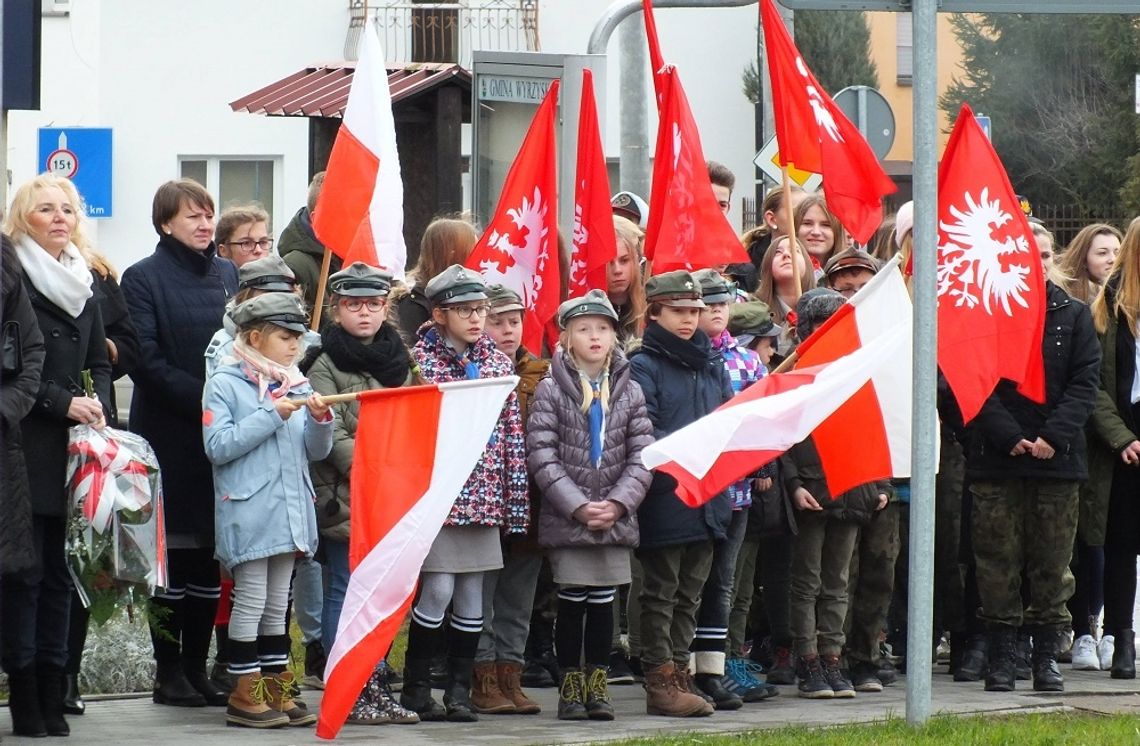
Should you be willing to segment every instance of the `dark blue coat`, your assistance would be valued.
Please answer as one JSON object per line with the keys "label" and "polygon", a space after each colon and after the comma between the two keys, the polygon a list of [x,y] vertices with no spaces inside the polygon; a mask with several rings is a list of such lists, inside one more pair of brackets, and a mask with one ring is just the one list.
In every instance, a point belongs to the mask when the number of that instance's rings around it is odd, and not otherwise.
{"label": "dark blue coat", "polygon": [[[631,356],[632,376],[644,393],[648,415],[653,425],[655,438],[660,439],[708,414],[732,397],[732,388],[720,354],[711,347],[708,337],[699,330],[689,343],[697,348],[696,367],[692,358],[684,359],[667,346],[658,343],[654,333],[647,331],[642,347]],[[638,511],[641,549],[670,546],[711,539],[723,539],[731,518],[732,506],[728,493],[721,493],[700,508],[688,508],[676,495],[676,479],[656,470],[647,494]]]}
{"label": "dark blue coat", "polygon": [[168,236],[162,237],[152,255],[127,268],[120,283],[139,338],[141,353],[138,365],[130,375],[135,385],[130,414],[130,429],[148,439],[157,454],[162,473],[168,543],[171,548],[212,547],[214,542],[214,495],[211,465],[205,455],[202,437],[202,398],[205,381],[204,352],[213,334],[221,327],[226,304],[237,289],[237,269],[231,261],[217,257],[213,244],[204,252],[196,252]]}

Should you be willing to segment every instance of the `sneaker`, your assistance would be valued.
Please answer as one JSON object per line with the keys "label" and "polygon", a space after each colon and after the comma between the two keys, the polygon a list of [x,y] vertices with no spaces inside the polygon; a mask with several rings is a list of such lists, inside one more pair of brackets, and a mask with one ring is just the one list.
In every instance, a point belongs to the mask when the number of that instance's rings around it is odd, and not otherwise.
{"label": "sneaker", "polygon": [[1076,636],[1071,628],[1066,628],[1062,633],[1061,651],[1057,657],[1058,663],[1072,663],[1072,656],[1075,651],[1076,643]]}
{"label": "sneaker", "polygon": [[860,661],[855,664],[851,670],[851,681],[856,692],[881,692],[883,689],[883,685],[878,676],[878,666],[872,663]]}
{"label": "sneaker", "polygon": [[635,683],[635,679],[628,660],[624,652],[616,649],[610,653],[609,660],[609,668],[607,678],[607,683],[613,685],[627,685]]}
{"label": "sneaker", "polygon": [[1110,670],[1115,648],[1115,639],[1113,635],[1104,634],[1097,644],[1096,649],[1100,670]]}
{"label": "sneaker", "polygon": [[825,676],[819,657],[815,655],[801,657],[799,664],[799,674],[798,689],[801,697],[812,699],[827,699],[834,698],[835,693]]}
{"label": "sneaker", "polygon": [[1074,641],[1069,651],[1073,670],[1088,670],[1093,671],[1100,670],[1100,664],[1098,656],[1097,644],[1091,635],[1082,635]]}
{"label": "sneaker", "polygon": [[839,657],[835,655],[820,656],[823,663],[823,672],[826,680],[831,687],[835,698],[851,698],[857,695],[853,684],[841,667]]}
{"label": "sneaker", "polygon": [[766,675],[767,684],[786,685],[796,685],[796,674],[790,649],[786,647],[777,647],[774,653],[773,662]]}
{"label": "sneaker", "polygon": [[775,686],[767,684],[756,677],[752,669],[753,663],[743,658],[730,658],[726,662],[725,687],[737,695],[746,703],[762,701],[776,695],[778,691]]}

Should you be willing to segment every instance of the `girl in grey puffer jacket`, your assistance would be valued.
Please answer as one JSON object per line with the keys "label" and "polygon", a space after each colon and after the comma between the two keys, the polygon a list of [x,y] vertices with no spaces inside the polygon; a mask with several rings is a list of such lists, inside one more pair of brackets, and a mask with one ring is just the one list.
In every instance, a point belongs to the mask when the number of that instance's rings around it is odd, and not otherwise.
{"label": "girl in grey puffer jacket", "polygon": [[[641,389],[631,377],[628,361],[615,346],[617,316],[603,292],[593,291],[583,297],[566,301],[558,311],[562,348],[553,359],[550,377],[540,382],[530,409],[527,440],[528,466],[543,496],[538,528],[538,543],[548,548],[554,581],[560,585],[555,647],[563,674],[559,704],[559,719],[613,719],[613,709],[609,702],[606,666],[612,634],[612,606],[617,585],[630,582],[630,549],[638,544],[637,511],[652,478],[639,459],[642,449],[654,440]],[[585,640],[585,673],[579,667]]]}

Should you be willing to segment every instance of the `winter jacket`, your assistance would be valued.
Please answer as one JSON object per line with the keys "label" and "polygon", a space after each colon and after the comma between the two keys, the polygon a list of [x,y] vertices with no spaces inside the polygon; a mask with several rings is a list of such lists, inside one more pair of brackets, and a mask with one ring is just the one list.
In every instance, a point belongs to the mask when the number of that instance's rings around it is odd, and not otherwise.
{"label": "winter jacket", "polygon": [[[290,221],[280,235],[278,243],[278,253],[294,273],[298,285],[303,289],[305,301],[308,308],[314,308],[319,300],[316,298],[324,252],[324,247],[316,237],[312,227],[310,214],[307,206],[301,208]],[[342,260],[334,254],[331,257],[329,275],[341,270]]]}
{"label": "winter jacket", "polygon": [[414,345],[418,339],[418,331],[425,323],[431,319],[431,306],[421,286],[416,285],[395,294],[392,305],[395,315],[395,320],[402,336],[409,345]]}
{"label": "winter jacket", "polygon": [[[726,329],[716,338],[711,340],[713,349],[721,355],[734,395],[738,394],[762,378],[766,373],[757,353],[738,344],[734,336]],[[730,485],[727,489],[734,511],[745,508],[751,504],[751,477]],[[765,472],[763,476],[771,476],[770,472]]]}
{"label": "winter jacket", "polygon": [[801,487],[807,490],[824,510],[829,519],[863,525],[869,523],[877,507],[880,494],[892,495],[889,481],[880,481],[863,484],[834,498],[830,493],[821,461],[813,439],[809,437],[795,445],[780,457],[780,474],[787,495],[794,500],[795,491]]}
{"label": "winter jacket", "polygon": [[[1088,307],[1049,282],[1045,285],[1047,302],[1043,342],[1046,401],[1040,405],[1019,394],[1013,381],[1001,380],[969,427],[970,435],[967,450],[967,476],[974,480],[1000,480],[1020,478],[1082,480],[1088,477],[1085,428],[1100,386],[1100,350]],[[1010,453],[1020,440],[1035,441],[1040,436],[1057,451],[1051,459],[1038,459],[1029,454],[1011,457]]]}
{"label": "winter jacket", "polygon": [[214,540],[212,471],[201,444],[201,404],[206,375],[203,354],[214,332],[221,327],[227,300],[237,291],[237,269],[228,259],[218,258],[213,244],[204,252],[194,251],[169,236],[163,236],[152,255],[127,268],[120,284],[140,340],[141,358],[131,377],[135,384],[129,426],[149,441],[156,453],[161,469],[169,547],[174,548],[212,547]]}
{"label": "winter jacket", "polygon": [[0,572],[15,572],[29,568],[37,562],[32,537],[32,516],[30,490],[25,456],[21,438],[21,420],[34,408],[39,390],[45,355],[44,341],[32,306],[22,280],[22,273],[15,251],[6,243],[0,265],[0,340],[3,344],[3,355],[0,367],[0,474],[4,481],[0,494]]}
{"label": "winter jacket", "polygon": [[[483,455],[462,489],[445,523],[450,526],[485,525],[504,526],[507,533],[525,533],[529,523],[529,511],[524,433],[516,394],[512,392],[509,396]],[[464,364],[433,324],[420,328],[413,356],[425,381],[435,383],[466,380]],[[484,333],[469,350],[470,360],[480,367],[480,379],[514,375],[514,366],[510,358],[498,350],[490,337]]]}
{"label": "winter jacket", "polygon": [[[538,531],[539,545],[546,547],[592,546],[637,546],[639,538],[637,512],[651,481],[651,475],[642,465],[640,457],[642,449],[653,442],[652,427],[645,409],[645,400],[638,384],[631,379],[629,365],[622,353],[615,350],[610,369],[610,400],[603,422],[604,433],[601,463],[596,467],[590,458],[591,440],[587,416],[581,410],[583,395],[578,370],[563,351],[557,351],[551,366],[551,375],[540,383],[532,404],[527,433],[528,466],[543,496]],[[573,517],[574,511],[589,502],[600,502],[610,499],[623,507],[627,513],[607,531],[592,531]]]}
{"label": "winter jacket", "polygon": [[[117,358],[112,364],[111,380],[115,381],[130,374],[139,362],[140,356],[140,346],[136,330],[131,320],[125,298],[116,279],[112,275],[103,276],[92,269],[93,282],[92,287],[94,299],[98,306],[102,317],[105,335],[115,345]],[[121,427],[114,387],[112,386],[110,399],[106,402],[111,414],[107,422],[114,427]]]}
{"label": "winter jacket", "polygon": [[[315,494],[309,473],[309,462],[326,458],[333,444],[333,416],[317,422],[304,407],[283,420],[277,412],[271,395],[259,401],[257,384],[246,375],[240,363],[219,366],[204,387],[202,433],[206,455],[213,466],[214,488],[215,557],[228,569],[247,561],[296,552],[312,557],[316,549],[318,537],[313,501]],[[290,391],[290,398],[304,398],[313,392],[311,386],[305,384]]]}
{"label": "winter jacket", "polygon": [[21,422],[21,435],[24,452],[34,458],[28,473],[33,515],[65,517],[67,501],[66,478],[67,454],[70,428],[78,423],[67,417],[72,398],[84,395],[81,371],[90,370],[96,395],[103,404],[110,401],[111,374],[101,316],[95,298],[89,298],[79,316],[74,318],[39,293],[25,273],[24,286],[36,315],[45,345],[45,358],[35,406]]}
{"label": "winter jacket", "polygon": [[[654,322],[647,326],[641,347],[630,356],[631,374],[642,390],[655,439],[660,439],[711,412],[732,397],[732,390],[719,353],[712,349],[708,337],[698,330],[688,343],[665,331]],[[676,479],[662,472],[655,472],[646,497],[639,509],[640,545],[642,549],[670,546],[714,538],[723,539],[731,518],[732,506],[727,493],[721,493],[700,508],[689,508],[676,496]]]}

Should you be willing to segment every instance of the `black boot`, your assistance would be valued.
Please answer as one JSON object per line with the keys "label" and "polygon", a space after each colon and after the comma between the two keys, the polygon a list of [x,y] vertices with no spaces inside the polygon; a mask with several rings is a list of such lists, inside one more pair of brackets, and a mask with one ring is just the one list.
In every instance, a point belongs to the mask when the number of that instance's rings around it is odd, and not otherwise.
{"label": "black boot", "polygon": [[448,656],[448,681],[444,691],[444,705],[446,709],[446,720],[453,722],[473,722],[478,720],[478,716],[475,711],[470,699],[474,662],[474,658],[461,658]]}
{"label": "black boot", "polygon": [[1063,678],[1059,668],[1057,658],[1060,645],[1060,636],[1052,630],[1038,630],[1033,636],[1032,666],[1033,686],[1034,691],[1060,692],[1064,690],[1063,683]]}
{"label": "black boot", "polygon": [[66,714],[79,715],[83,715],[85,711],[85,703],[80,692],[78,682],[78,675],[70,673],[65,675],[64,682],[63,709]]}
{"label": "black boot", "polygon": [[158,662],[156,670],[156,678],[152,698],[154,703],[182,707],[203,707],[207,705],[205,697],[192,686],[185,674],[180,661]]}
{"label": "black boot", "polygon": [[233,689],[227,690],[207,674],[204,660],[195,662],[184,660],[182,664],[185,677],[189,683],[204,699],[208,706],[225,707],[228,703],[229,696]]}
{"label": "black boot", "polygon": [[63,704],[63,697],[65,685],[65,673],[63,667],[42,665],[37,668],[39,704],[45,730],[49,736],[67,736],[71,733],[69,727],[64,717]]}
{"label": "black boot", "polygon": [[1015,660],[1015,668],[1017,680],[1028,681],[1033,678],[1033,668],[1032,664],[1033,650],[1033,642],[1032,637],[1029,631],[1024,629],[1018,629],[1017,644]]}
{"label": "black boot", "polygon": [[987,674],[987,662],[989,646],[987,636],[979,634],[969,636],[963,644],[953,675],[953,680],[957,682],[968,682],[979,681]]}
{"label": "black boot", "polygon": [[1132,629],[1119,630],[1115,636],[1115,644],[1110,673],[1112,679],[1132,679],[1136,678],[1135,659],[1135,637]]}
{"label": "black boot", "polygon": [[725,687],[723,676],[712,674],[696,674],[693,679],[697,689],[712,699],[713,706],[718,710],[733,710],[740,709],[743,705],[743,699]]}
{"label": "black boot", "polygon": [[521,676],[521,685],[527,688],[551,688],[559,685],[561,675],[554,650],[553,629],[553,620],[539,613],[533,613],[531,619],[531,624],[524,653],[524,666]]}
{"label": "black boot", "polygon": [[210,670],[210,677],[215,686],[228,692],[232,692],[236,685],[236,677],[229,674],[228,670],[229,658],[228,646],[229,642],[228,633],[228,624],[215,626],[214,631],[216,646],[215,658]]}
{"label": "black boot", "polygon": [[35,668],[31,666],[25,668],[8,671],[9,705],[13,735],[38,738],[47,736],[38,694],[38,680]]}
{"label": "black boot", "polygon": [[989,635],[989,650],[988,673],[985,679],[985,691],[1014,691],[1016,684],[1016,660],[1018,652],[1018,634],[1016,628],[1008,627],[1000,627],[991,631]]}
{"label": "black boot", "polygon": [[440,721],[445,720],[446,710],[431,696],[431,671],[432,659],[428,658],[420,659],[409,658],[405,660],[404,683],[400,698],[400,705],[417,713],[421,721]]}

